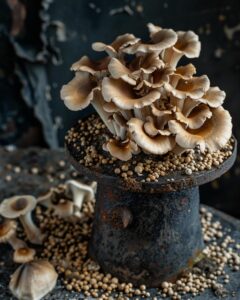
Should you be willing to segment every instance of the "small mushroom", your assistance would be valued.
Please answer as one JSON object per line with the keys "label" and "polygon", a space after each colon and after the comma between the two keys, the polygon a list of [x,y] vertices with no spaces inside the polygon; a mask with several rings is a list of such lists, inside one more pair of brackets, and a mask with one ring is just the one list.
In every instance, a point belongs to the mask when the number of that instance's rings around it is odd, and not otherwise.
{"label": "small mushroom", "polygon": [[93,201],[91,200],[95,199],[95,194],[97,186],[97,184],[96,182],[92,182],[91,185],[88,185],[75,180],[69,180],[66,182],[67,186],[72,193],[73,194],[74,210],[74,214],[77,216],[81,217],[82,215],[81,210],[83,202],[84,201]]}
{"label": "small mushroom", "polygon": [[35,249],[34,249],[27,247],[23,247],[15,250],[14,253],[13,258],[14,262],[19,263],[25,263],[29,262],[33,260],[36,253]]}
{"label": "small mushroom", "polygon": [[66,187],[62,188],[60,187],[56,187],[58,188],[52,188],[44,195],[37,198],[37,203],[48,208],[53,210],[54,214],[59,216],[60,217],[65,218],[73,215],[73,203],[66,194]]}
{"label": "small mushroom", "polygon": [[0,243],[9,243],[15,251],[16,250],[20,248],[26,247],[26,243],[16,237],[16,232],[17,224],[15,221],[11,220],[6,220],[0,224]]}
{"label": "small mushroom", "polygon": [[120,141],[112,139],[110,139],[106,144],[105,146],[107,151],[109,151],[112,156],[118,158],[119,160],[126,161],[132,158],[132,154],[136,154],[139,153],[139,149],[136,143],[128,139],[124,140],[125,141]]}
{"label": "small mushroom", "polygon": [[44,237],[41,233],[40,229],[35,225],[32,219],[32,211],[35,207],[37,202],[35,197],[28,195],[24,195],[20,196],[15,196],[11,198],[5,199],[0,205],[0,215],[1,215],[6,218],[11,219],[15,219],[19,218],[20,221],[24,229],[28,239],[31,243],[36,244],[42,244],[43,237]]}
{"label": "small mushroom", "polygon": [[40,300],[46,295],[53,290],[56,285],[58,275],[57,274],[54,268],[48,261],[44,260],[40,260],[36,261],[32,261],[22,265],[15,271],[13,275],[11,275],[11,279],[9,284],[9,288],[12,293],[17,299],[32,300]]}

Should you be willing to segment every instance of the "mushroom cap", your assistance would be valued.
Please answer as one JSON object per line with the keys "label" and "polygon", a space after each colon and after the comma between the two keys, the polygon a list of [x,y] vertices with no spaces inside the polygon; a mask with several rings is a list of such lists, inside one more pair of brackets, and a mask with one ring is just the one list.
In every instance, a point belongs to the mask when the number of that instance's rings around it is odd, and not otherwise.
{"label": "mushroom cap", "polygon": [[110,60],[110,57],[104,57],[104,58],[97,61],[95,61],[91,60],[88,56],[83,56],[71,66],[71,70],[76,72],[79,71],[90,73],[90,74],[95,75],[104,71],[106,71]]}
{"label": "mushroom cap", "polygon": [[147,25],[149,32],[151,38],[155,33],[156,33],[161,30],[163,29],[159,26],[157,26],[152,23],[148,23]]}
{"label": "mushroom cap", "polygon": [[219,87],[215,86],[217,87],[210,87],[208,91],[202,96],[203,97],[197,100],[208,105],[211,107],[216,108],[222,105],[226,96],[226,93],[223,91],[219,89]]}
{"label": "mushroom cap", "polygon": [[160,129],[156,126],[152,117],[151,116],[147,116],[149,117],[146,117],[146,121],[143,126],[144,126],[144,131],[151,137],[153,137],[159,135],[159,134],[165,136],[169,136],[171,134],[169,130],[164,129]]}
{"label": "mushroom cap", "polygon": [[175,140],[178,145],[183,148],[191,149],[199,145],[202,152],[207,148],[211,152],[216,151],[224,147],[231,137],[232,131],[232,126],[231,117],[228,111],[225,110],[221,107],[212,109],[212,117],[205,122],[203,126],[198,129],[194,130],[186,128],[176,120],[170,120],[168,123],[170,131],[174,134],[176,134]]}
{"label": "mushroom cap", "polygon": [[109,78],[104,78],[102,82],[102,92],[104,99],[108,102],[112,101],[114,103],[120,108],[124,110],[125,109],[141,108],[152,103],[160,97],[160,92],[156,90],[152,90],[146,95],[142,97],[135,94],[131,86],[124,82],[125,81]]}
{"label": "mushroom cap", "polygon": [[186,97],[190,97],[193,99],[197,99],[202,97],[208,90],[210,86],[210,82],[207,76],[205,75],[198,77],[193,77],[187,80],[184,79],[179,77],[180,76],[173,74],[175,75],[171,75],[171,79],[169,83],[165,83],[165,87],[167,91],[171,93],[174,96],[180,99],[185,99]]}
{"label": "mushroom cap", "polygon": [[5,199],[0,205],[0,215],[1,215],[6,218],[13,219],[17,218],[26,214],[34,209],[37,203],[36,198],[30,195],[22,195],[20,196],[16,196],[9,198]]}
{"label": "mushroom cap", "polygon": [[192,31],[188,31],[186,32],[182,31],[178,31],[177,34],[178,38],[176,43],[174,46],[174,50],[177,52],[184,53],[185,56],[189,58],[194,58],[199,56],[201,48],[201,44],[197,35]]}
{"label": "mushroom cap", "polygon": [[174,148],[175,144],[174,138],[166,136],[158,135],[154,137],[151,137],[146,134],[143,127],[144,123],[141,119],[133,118],[128,121],[129,130],[135,142],[144,150],[150,153],[160,155],[164,154],[170,151]]}
{"label": "mushroom cap", "polygon": [[14,262],[19,263],[25,263],[29,262],[33,260],[36,253],[35,249],[30,248],[26,247],[22,248],[19,248],[14,251],[14,253],[13,258]]}
{"label": "mushroom cap", "polygon": [[177,69],[176,69],[174,74],[180,76],[178,77],[182,78],[186,80],[191,78],[195,73],[196,75],[196,69],[194,65],[190,63],[191,64],[188,64],[184,66],[177,67]]}
{"label": "mushroom cap", "polygon": [[108,66],[108,69],[111,75],[114,79],[120,79],[120,78],[124,81],[132,85],[134,85],[136,84],[136,80],[133,78],[131,70],[126,67],[121,61],[115,58],[112,58]]}
{"label": "mushroom cap", "polygon": [[90,80],[89,73],[85,72],[76,72],[75,77],[67,84],[62,86],[60,94],[61,96],[62,101],[63,99],[65,105],[71,110],[76,111],[81,110],[87,107],[93,99],[94,95],[94,88],[96,87],[96,83]]}
{"label": "mushroom cap", "polygon": [[117,56],[119,51],[121,51],[128,46],[137,43],[139,40],[139,38],[137,38],[132,34],[127,34],[129,33],[118,36],[110,45],[100,42],[96,42],[92,44],[92,49],[98,52],[102,52],[103,51],[107,52],[109,56],[114,57],[116,57]]}
{"label": "mushroom cap", "polygon": [[126,161],[132,158],[132,154],[134,154],[138,153],[138,146],[132,141],[128,139],[124,141],[119,141],[114,139],[110,139],[106,144],[106,150],[108,150],[112,156],[118,158],[119,160]]}
{"label": "mushroom cap", "polygon": [[8,242],[9,239],[14,236],[16,232],[17,224],[15,221],[11,220],[4,220],[4,222],[0,223],[0,243],[3,243]]}
{"label": "mushroom cap", "polygon": [[152,34],[151,39],[152,37],[152,43],[146,44],[139,42],[124,49],[123,52],[127,53],[128,54],[134,54],[138,52],[142,52],[144,53],[151,52],[155,52],[159,53],[163,50],[168,48],[172,46],[176,43],[177,39],[177,34],[171,29],[162,29]]}
{"label": "mushroom cap", "polygon": [[81,182],[74,180],[68,180],[67,182],[66,180],[67,188],[71,190],[73,188],[74,188],[76,192],[77,190],[82,193],[82,192],[86,193],[86,197],[90,199],[90,200],[95,198],[95,190],[91,185],[85,184]]}
{"label": "mushroom cap", "polygon": [[53,290],[56,285],[58,275],[53,267],[48,261],[44,260],[40,260],[36,261],[32,261],[28,263],[23,264],[16,270],[12,276],[9,284],[9,288],[14,296],[19,299],[28,300],[39,300],[49,293],[49,292]]}

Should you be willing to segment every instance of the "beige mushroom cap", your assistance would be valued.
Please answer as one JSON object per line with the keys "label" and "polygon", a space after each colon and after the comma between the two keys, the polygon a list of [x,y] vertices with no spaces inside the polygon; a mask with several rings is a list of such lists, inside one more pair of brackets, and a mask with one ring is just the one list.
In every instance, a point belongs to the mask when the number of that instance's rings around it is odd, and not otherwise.
{"label": "beige mushroom cap", "polygon": [[150,153],[160,155],[167,153],[167,152],[172,150],[175,145],[175,143],[174,138],[166,136],[158,135],[154,137],[151,137],[146,134],[143,127],[144,123],[141,119],[133,118],[128,121],[129,130],[135,142],[144,150]]}
{"label": "beige mushroom cap", "polygon": [[71,70],[76,72],[79,71],[90,73],[90,74],[95,75],[98,73],[100,73],[107,70],[108,62],[109,64],[110,58],[108,57],[106,57],[100,60],[96,61],[91,60],[88,56],[83,56],[76,62],[71,66]]}
{"label": "beige mushroom cap", "polygon": [[174,74],[177,75],[183,79],[188,80],[186,79],[190,79],[195,73],[196,75],[196,69],[194,65],[190,63],[191,64],[188,64],[184,66],[177,67]]}
{"label": "beige mushroom cap", "polygon": [[128,109],[141,108],[152,103],[160,97],[160,92],[156,90],[152,90],[146,95],[142,97],[138,97],[134,92],[131,86],[130,86],[122,80],[118,80],[110,78],[104,78],[102,82],[102,92],[104,99],[108,102],[112,101],[114,103],[120,108],[125,110]]}
{"label": "beige mushroom cap", "polygon": [[35,249],[30,248],[26,247],[22,248],[19,248],[14,251],[14,253],[13,258],[14,262],[19,263],[25,263],[29,262],[33,260],[36,253]]}
{"label": "beige mushroom cap", "polygon": [[208,106],[204,104],[200,104],[192,110],[190,114],[187,116],[186,116],[181,112],[176,112],[176,119],[191,129],[197,129],[201,127],[205,122],[207,119],[211,118],[212,114],[209,107]]}
{"label": "beige mushroom cap", "polygon": [[5,220],[4,222],[0,223],[0,243],[4,243],[9,241],[8,240],[12,238],[15,235],[17,226],[16,222],[12,220]]}
{"label": "beige mushroom cap", "polygon": [[61,94],[61,98],[64,102],[64,103],[68,108],[69,109],[75,111],[81,110],[87,107],[93,99],[94,94],[93,91],[97,84],[90,80],[89,73],[83,72],[76,72],[75,76],[68,84],[64,85],[63,86],[60,93]]}
{"label": "beige mushroom cap", "polygon": [[[153,117],[149,116],[147,116],[146,119],[146,121],[143,126],[144,127],[144,131],[151,137],[153,137],[159,135],[159,134],[165,136],[169,136],[171,133],[170,134],[169,130],[164,129],[159,129],[154,122]],[[160,123],[160,128],[163,127],[161,125]],[[157,124],[157,121],[156,122]]]}
{"label": "beige mushroom cap", "polygon": [[132,154],[137,154],[139,151],[138,146],[132,141],[128,139],[124,141],[120,141],[112,139],[108,141],[105,146],[112,156],[118,158],[119,160],[126,161],[131,159],[132,158]]}
{"label": "beige mushroom cap", "polygon": [[37,202],[35,197],[28,195],[22,195],[20,196],[13,196],[15,197],[5,199],[0,205],[0,215],[1,215],[6,218],[13,219],[17,218],[26,214],[30,211],[32,211],[35,207]]}
{"label": "beige mushroom cap", "polygon": [[211,107],[216,108],[222,105],[226,96],[226,93],[223,91],[219,89],[219,87],[215,86],[217,87],[210,87],[208,91],[202,96],[203,97],[197,100],[203,103],[207,104]]}
{"label": "beige mushroom cap", "polygon": [[149,32],[151,38],[155,33],[156,33],[161,30],[163,29],[159,26],[157,26],[152,23],[148,23],[147,25]]}
{"label": "beige mushroom cap", "polygon": [[124,64],[120,62],[121,61],[115,58],[112,58],[108,66],[109,71],[111,75],[114,79],[121,79],[132,85],[134,85],[136,84],[136,80],[133,78],[131,70],[127,68]]}
{"label": "beige mushroom cap", "polygon": [[146,44],[139,42],[135,44],[124,49],[123,52],[127,53],[128,54],[134,54],[138,52],[142,52],[144,53],[151,52],[155,52],[159,53],[163,50],[169,48],[175,44],[177,40],[177,34],[171,29],[162,29],[153,34],[151,38],[153,43]]}
{"label": "beige mushroom cap", "polygon": [[96,42],[92,44],[92,49],[98,52],[100,52],[104,51],[108,53],[108,55],[112,57],[117,57],[119,50],[120,52],[128,46],[137,43],[139,40],[139,38],[137,38],[132,34],[127,34],[129,33],[118,36],[112,43],[113,44],[108,45],[104,43],[100,42]]}
{"label": "beige mushroom cap", "polygon": [[14,296],[19,299],[40,300],[51,291],[53,290],[56,285],[58,275],[57,274],[54,268],[48,261],[42,260],[37,260],[39,261],[34,261],[21,265],[14,273],[11,277],[9,288]]}
{"label": "beige mushroom cap", "polygon": [[200,98],[206,93],[210,86],[210,82],[207,76],[205,75],[198,77],[193,77],[188,80],[183,79],[176,75],[172,75],[169,83],[165,83],[165,86],[166,90],[174,96],[180,99],[184,99],[187,97],[189,97],[193,99],[197,99]]}
{"label": "beige mushroom cap", "polygon": [[169,126],[169,130],[174,134],[176,134],[176,142],[180,147],[184,148],[191,149],[199,145],[202,152],[207,148],[211,152],[216,151],[224,147],[231,137],[232,131],[232,126],[231,117],[228,111],[224,110],[222,106],[217,108],[212,109],[212,117],[205,122],[203,126],[195,130],[183,128],[185,127],[178,122],[179,121],[172,120],[168,122]]}

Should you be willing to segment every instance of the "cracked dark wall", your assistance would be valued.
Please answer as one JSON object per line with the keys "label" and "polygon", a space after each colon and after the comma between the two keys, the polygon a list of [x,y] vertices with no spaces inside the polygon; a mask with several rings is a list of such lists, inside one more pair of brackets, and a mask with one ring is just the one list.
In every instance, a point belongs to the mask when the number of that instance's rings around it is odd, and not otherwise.
{"label": "cracked dark wall", "polygon": [[[77,119],[82,117],[89,113],[91,109],[81,112],[70,112],[64,106],[59,96],[59,92],[61,85],[71,79],[72,75],[68,67],[82,55],[87,53],[95,59],[98,55],[91,50],[91,43],[98,40],[111,41],[116,35],[127,32],[132,32],[136,35],[147,36],[146,22],[151,22],[179,30],[186,30],[191,29],[199,34],[202,45],[201,57],[192,61],[197,66],[198,74],[208,74],[213,85],[219,85],[227,94],[225,105],[233,117],[235,135],[240,141],[240,88],[240,0],[214,0],[210,1],[186,0],[182,1],[172,0],[117,0],[113,1],[103,0],[67,0],[34,0],[0,0],[0,87],[1,91],[0,106],[0,144],[13,143],[20,145],[38,144],[48,146],[53,148],[62,145],[65,132]],[[221,179],[203,187],[202,192],[203,199],[207,202],[233,214],[240,214],[240,190],[238,186],[240,173],[240,155],[233,169]]]}

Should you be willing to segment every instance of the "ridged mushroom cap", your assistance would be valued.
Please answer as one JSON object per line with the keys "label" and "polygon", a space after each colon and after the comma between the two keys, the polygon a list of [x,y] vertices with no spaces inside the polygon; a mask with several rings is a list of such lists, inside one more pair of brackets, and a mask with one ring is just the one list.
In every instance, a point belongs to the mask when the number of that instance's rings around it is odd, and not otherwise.
{"label": "ridged mushroom cap", "polygon": [[151,52],[155,52],[159,53],[163,50],[169,48],[175,44],[177,40],[177,34],[171,29],[160,29],[162,30],[155,32],[157,33],[152,34],[151,41],[152,39],[152,43],[143,43],[139,42],[135,44],[124,49],[123,52],[127,53],[128,54],[134,54],[138,52],[146,53]]}
{"label": "ridged mushroom cap", "polygon": [[76,62],[71,66],[71,70],[76,72],[79,71],[90,73],[90,74],[95,75],[102,72],[107,70],[108,65],[110,61],[110,57],[106,57],[100,60],[96,61],[91,60],[88,56],[83,56]]}
{"label": "ridged mushroom cap", "polygon": [[212,117],[205,122],[202,127],[194,130],[186,127],[182,124],[175,120],[171,120],[168,122],[169,126],[169,130],[176,135],[175,139],[177,144],[182,148],[191,149],[199,145],[202,152],[207,148],[211,152],[216,151],[226,145],[230,138],[232,133],[232,126],[231,117],[228,111],[225,110],[221,107],[216,108],[212,109]]}
{"label": "ridged mushroom cap", "polygon": [[94,95],[94,90],[92,90],[96,87],[96,83],[90,80],[90,76],[89,73],[85,72],[76,72],[76,74],[74,78],[67,84],[62,87],[60,94],[61,94],[61,98],[64,102],[64,103],[70,110],[75,111],[81,110],[87,107],[93,99]]}
{"label": "ridged mushroom cap", "polygon": [[132,136],[132,137],[137,144],[139,146],[144,150],[150,153],[155,154],[161,155],[166,153],[170,151],[174,148],[175,144],[174,138],[166,136],[158,135],[154,137],[152,137],[148,136],[144,130],[144,123],[141,119],[133,118],[128,121],[129,130]]}
{"label": "ridged mushroom cap", "polygon": [[1,215],[6,218],[13,219],[17,218],[26,214],[31,211],[35,208],[37,202],[35,197],[28,195],[23,195],[19,196],[15,196],[10,198],[5,199],[0,205],[0,215]]}
{"label": "ridged mushroom cap", "polygon": [[102,82],[102,92],[104,99],[108,102],[112,101],[114,103],[120,108],[124,110],[129,109],[137,108],[141,108],[152,103],[160,97],[160,95],[159,91],[155,90],[150,91],[149,93],[144,96],[137,96],[131,86],[130,86],[122,80],[118,80],[110,78],[104,78]]}
{"label": "ridged mushroom cap", "polygon": [[39,260],[37,261],[32,261],[28,263],[21,265],[14,273],[11,277],[9,288],[12,293],[16,298],[24,300],[40,300],[51,291],[53,290],[56,285],[58,275],[57,274],[54,268],[48,261],[44,260]]}
{"label": "ridged mushroom cap", "polygon": [[208,105],[213,108],[216,108],[222,105],[226,96],[226,93],[223,91],[219,89],[219,87],[215,86],[217,87],[210,87],[204,95],[199,99],[197,100]]}

